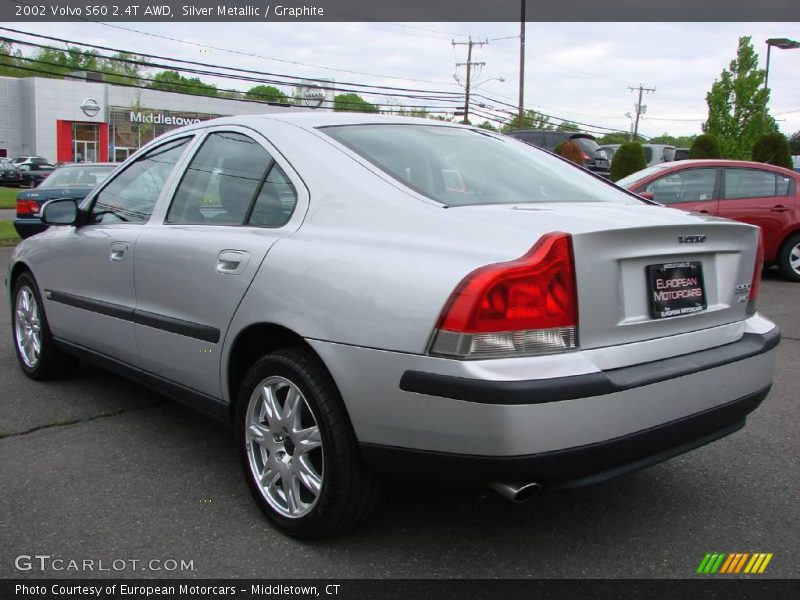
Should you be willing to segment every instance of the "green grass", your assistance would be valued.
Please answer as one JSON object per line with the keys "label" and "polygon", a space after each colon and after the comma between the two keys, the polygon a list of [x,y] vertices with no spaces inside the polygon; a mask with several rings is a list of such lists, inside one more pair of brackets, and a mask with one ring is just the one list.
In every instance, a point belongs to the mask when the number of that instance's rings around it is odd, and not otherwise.
{"label": "green grass", "polygon": [[0,187],[0,209],[12,208],[16,208],[16,197],[20,190],[20,188]]}
{"label": "green grass", "polygon": [[13,222],[8,220],[0,220],[0,246],[5,246],[14,245],[19,241],[19,237],[13,226]]}

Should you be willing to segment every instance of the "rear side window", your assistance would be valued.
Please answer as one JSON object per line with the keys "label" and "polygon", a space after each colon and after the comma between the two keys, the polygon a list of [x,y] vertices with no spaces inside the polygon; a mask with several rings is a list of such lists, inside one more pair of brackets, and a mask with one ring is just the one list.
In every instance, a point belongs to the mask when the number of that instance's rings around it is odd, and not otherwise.
{"label": "rear side window", "polygon": [[790,194],[791,186],[791,178],[774,173],[753,169],[725,169],[724,194],[724,199],[737,199],[785,196]]}
{"label": "rear side window", "polygon": [[672,204],[686,202],[708,201],[713,199],[716,179],[716,169],[712,168],[704,169],[688,169],[671,173],[648,184],[644,190],[653,194],[653,200],[663,204]]}
{"label": "rear side window", "polygon": [[182,155],[191,137],[170,141],[155,148],[140,157],[126,168],[98,194],[92,209],[93,223],[103,222],[142,223],[148,220],[164,185],[175,165]]}
{"label": "rear side window", "polygon": [[236,132],[216,132],[209,135],[191,161],[177,190],[165,222],[175,224],[242,225],[247,221],[253,224],[265,226],[279,226],[288,221],[296,202],[295,190],[283,171],[264,148],[250,137]]}

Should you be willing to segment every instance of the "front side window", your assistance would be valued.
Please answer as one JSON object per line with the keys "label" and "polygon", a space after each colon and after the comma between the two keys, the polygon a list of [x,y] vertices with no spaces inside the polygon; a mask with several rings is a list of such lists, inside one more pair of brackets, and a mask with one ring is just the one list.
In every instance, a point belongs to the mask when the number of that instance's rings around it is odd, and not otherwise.
{"label": "front side window", "polygon": [[755,169],[725,169],[724,190],[724,199],[760,198],[765,197],[784,196],[789,194],[790,181],[789,177],[778,176],[774,173]]}
{"label": "front side window", "polygon": [[97,196],[92,209],[93,223],[142,223],[148,220],[164,185],[167,179],[186,148],[190,137],[170,141],[155,148],[140,157],[116,177]]}
{"label": "front side window", "polygon": [[209,135],[197,153],[192,159],[177,190],[166,219],[167,223],[180,224],[243,225],[256,195],[261,190],[266,176],[274,161],[265,149],[253,139],[243,134],[232,132],[217,132]]}
{"label": "front side window", "polygon": [[654,201],[664,204],[707,201],[714,199],[714,193],[716,178],[716,169],[712,168],[704,169],[689,169],[671,173],[648,184],[643,191],[652,193]]}
{"label": "front side window", "polygon": [[552,202],[603,202],[636,203],[636,199],[579,168],[533,147],[466,128],[434,125],[371,124],[321,127],[320,130],[378,167],[407,187],[448,206],[459,206],[479,204],[522,204]]}

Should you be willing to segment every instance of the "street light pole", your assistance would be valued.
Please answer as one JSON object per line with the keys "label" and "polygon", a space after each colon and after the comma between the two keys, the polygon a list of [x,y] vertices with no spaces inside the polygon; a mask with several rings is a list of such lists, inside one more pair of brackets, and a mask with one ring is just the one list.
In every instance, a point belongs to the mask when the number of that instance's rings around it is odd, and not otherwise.
{"label": "street light pole", "polygon": [[[767,48],[767,53],[764,88],[768,95],[769,93],[768,85],[771,47],[773,46],[783,50],[800,49],[800,42],[786,38],[771,38],[766,40]],[[766,129],[767,117],[767,107],[768,97],[767,95],[763,112],[762,121],[764,129]]]}

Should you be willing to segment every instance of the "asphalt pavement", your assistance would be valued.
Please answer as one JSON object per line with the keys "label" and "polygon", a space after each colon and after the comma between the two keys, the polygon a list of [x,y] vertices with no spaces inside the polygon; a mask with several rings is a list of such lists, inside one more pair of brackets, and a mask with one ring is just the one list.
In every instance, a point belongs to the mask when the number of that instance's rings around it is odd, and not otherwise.
{"label": "asphalt pavement", "polygon": [[[761,291],[760,310],[780,324],[783,334],[773,391],[742,431],[703,448],[629,476],[579,491],[541,494],[529,503],[514,506],[483,487],[444,487],[406,483],[391,484],[371,521],[359,531],[331,540],[306,544],[285,537],[270,527],[252,501],[242,478],[230,431],[137,385],[92,367],[84,367],[71,379],[45,383],[29,381],[17,366],[11,342],[8,301],[0,304],[0,577],[253,577],[262,578],[615,577],[691,578],[706,552],[767,552],[775,554],[763,577],[799,577],[800,569],[800,379],[797,374],[800,363],[800,287],[768,273]],[[69,561],[94,560],[93,571],[68,570]],[[163,570],[176,566],[168,560],[191,561],[191,571]],[[0,266],[4,274],[11,249],[0,248]],[[21,572],[30,562],[17,556],[50,555]],[[112,570],[98,572],[98,561]]]}
{"label": "asphalt pavement", "polygon": [[16,217],[16,209],[0,209],[0,220],[14,220]]}

